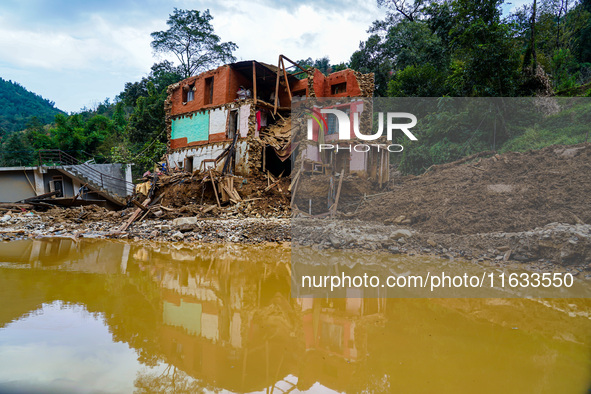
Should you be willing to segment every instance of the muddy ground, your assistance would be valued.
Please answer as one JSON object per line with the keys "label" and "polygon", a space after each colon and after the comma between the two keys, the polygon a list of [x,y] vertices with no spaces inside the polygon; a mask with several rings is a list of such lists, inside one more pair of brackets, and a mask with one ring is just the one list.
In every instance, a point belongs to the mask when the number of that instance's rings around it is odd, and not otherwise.
{"label": "muddy ground", "polygon": [[456,165],[450,164],[434,167],[421,176],[395,177],[390,187],[391,193],[371,200],[358,210],[356,217],[362,220],[392,223],[402,216],[413,229],[440,234],[457,234],[464,235],[491,232],[511,232],[526,231],[555,222],[575,224],[580,223],[591,223],[591,143],[568,146],[553,146],[541,150],[518,153],[514,152],[475,160]]}
{"label": "muddy ground", "polygon": [[[536,151],[479,157],[433,167],[421,176],[403,176],[395,174],[378,196],[359,199],[365,188],[372,186],[368,180],[354,176],[344,177],[342,197],[336,217],[326,219],[312,219],[299,216],[296,227],[291,226],[289,179],[284,179],[268,189],[273,182],[265,177],[237,179],[234,185],[244,201],[238,204],[228,203],[218,209],[210,183],[189,174],[162,182],[154,197],[161,195],[160,206],[144,218],[133,223],[127,231],[119,230],[137,208],[132,207],[116,212],[93,206],[67,209],[54,208],[44,212],[5,212],[0,215],[0,237],[6,240],[28,237],[53,236],[127,238],[161,241],[257,243],[262,242],[296,242],[321,247],[384,250],[390,253],[433,254],[452,259],[461,258],[479,262],[487,261],[493,264],[518,263],[544,267],[556,264],[574,271],[590,271],[591,264],[591,143],[569,146],[555,146]],[[325,201],[326,188],[314,184],[320,201]]]}

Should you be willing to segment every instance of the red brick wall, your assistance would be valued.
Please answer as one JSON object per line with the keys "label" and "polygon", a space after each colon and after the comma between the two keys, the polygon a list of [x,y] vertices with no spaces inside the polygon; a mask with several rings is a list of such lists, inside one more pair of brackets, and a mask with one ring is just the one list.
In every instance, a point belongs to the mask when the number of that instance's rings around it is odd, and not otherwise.
{"label": "red brick wall", "polygon": [[[361,91],[357,80],[354,71],[350,69],[347,69],[325,76],[319,71],[315,69],[314,78],[314,89],[317,97],[357,97],[361,95]],[[308,80],[304,79],[293,84],[291,88],[292,92],[296,90],[305,89],[308,96],[310,92],[307,90]],[[341,93],[335,94],[331,93],[333,85],[344,83],[345,81],[347,85],[346,91]]]}
{"label": "red brick wall", "polygon": [[[217,106],[221,105],[233,100],[228,98],[229,92],[229,82],[231,69],[227,65],[218,68],[187,79],[181,82],[179,88],[172,93],[172,109],[171,114],[172,116],[195,111],[205,108]],[[205,106],[205,80],[213,76],[213,99],[211,104]],[[195,83],[194,100],[183,105],[183,86],[192,84]]]}

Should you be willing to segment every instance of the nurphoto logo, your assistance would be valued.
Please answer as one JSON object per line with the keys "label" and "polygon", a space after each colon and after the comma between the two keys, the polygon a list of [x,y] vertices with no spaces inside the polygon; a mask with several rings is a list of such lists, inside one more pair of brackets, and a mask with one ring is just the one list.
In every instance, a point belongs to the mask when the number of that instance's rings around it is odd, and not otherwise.
{"label": "nurphoto logo", "polygon": [[[386,140],[391,142],[395,131],[400,129],[411,141],[417,141],[416,136],[409,130],[417,124],[417,119],[415,115],[405,112],[377,112],[378,124],[378,130],[373,134],[364,134],[360,132],[359,111],[352,112],[353,117],[352,122],[349,114],[344,111],[334,108],[325,108],[317,109],[315,108],[310,111],[310,116],[307,121],[307,136],[308,140],[314,140],[314,123],[318,124],[318,133],[323,135],[328,128],[327,121],[325,115],[334,115],[338,126],[338,141],[348,141],[352,139],[351,129],[356,139],[364,141],[374,141],[383,136],[385,127],[386,133]],[[360,152],[368,152],[373,146],[379,151],[385,149],[391,152],[402,152],[403,146],[399,144],[352,144],[345,146],[337,144],[323,143],[319,143],[319,151],[328,150],[344,150]],[[411,120],[409,122],[399,122],[405,119]]]}

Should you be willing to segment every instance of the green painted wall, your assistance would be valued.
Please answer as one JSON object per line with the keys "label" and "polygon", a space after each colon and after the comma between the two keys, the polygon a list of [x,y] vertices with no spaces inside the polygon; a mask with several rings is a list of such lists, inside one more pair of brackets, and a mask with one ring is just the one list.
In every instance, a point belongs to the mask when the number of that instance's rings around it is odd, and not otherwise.
{"label": "green painted wall", "polygon": [[174,326],[181,327],[187,330],[188,333],[194,335],[201,335],[201,320],[202,308],[201,304],[191,303],[186,303],[181,300],[181,304],[179,306],[165,301],[163,303],[163,319],[164,323]]}
{"label": "green painted wall", "polygon": [[186,117],[172,120],[172,126],[171,139],[186,138],[188,143],[199,141],[207,141],[209,134],[209,113],[199,113],[194,115],[191,117]]}

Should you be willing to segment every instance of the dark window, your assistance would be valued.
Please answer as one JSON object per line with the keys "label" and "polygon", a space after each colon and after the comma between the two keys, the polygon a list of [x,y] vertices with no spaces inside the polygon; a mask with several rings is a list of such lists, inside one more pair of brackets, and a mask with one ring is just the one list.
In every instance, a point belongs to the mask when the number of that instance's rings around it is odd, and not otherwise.
{"label": "dark window", "polygon": [[52,181],[49,182],[50,190],[50,192],[57,192],[56,197],[64,197],[63,178],[60,176],[56,176],[52,177]]}
{"label": "dark window", "polygon": [[194,96],[195,84],[193,83],[194,84],[186,85],[184,86],[182,92],[183,97],[183,102],[189,102],[194,100]]}
{"label": "dark window", "polygon": [[331,86],[331,94],[335,95],[338,94],[345,93],[347,89],[347,83],[345,82],[337,84]]}
{"label": "dark window", "polygon": [[[328,127],[327,134],[334,134],[338,133],[338,118],[333,114],[327,114],[326,121],[327,119],[327,125]],[[345,108],[347,109],[339,109],[344,112],[348,115],[350,114],[350,108]]]}
{"label": "dark window", "polygon": [[233,139],[235,134],[238,132],[239,118],[239,111],[237,110],[231,110],[229,113],[229,122],[228,129],[227,138],[232,139]]}
{"label": "dark window", "polygon": [[328,127],[327,134],[334,134],[338,133],[338,120],[335,114],[327,114],[327,125]]}
{"label": "dark window", "polygon": [[213,82],[213,77],[210,77],[205,79],[205,88],[204,90],[205,94],[204,103],[205,105],[212,104],[213,102],[213,93],[214,89],[213,85],[214,81]]}

